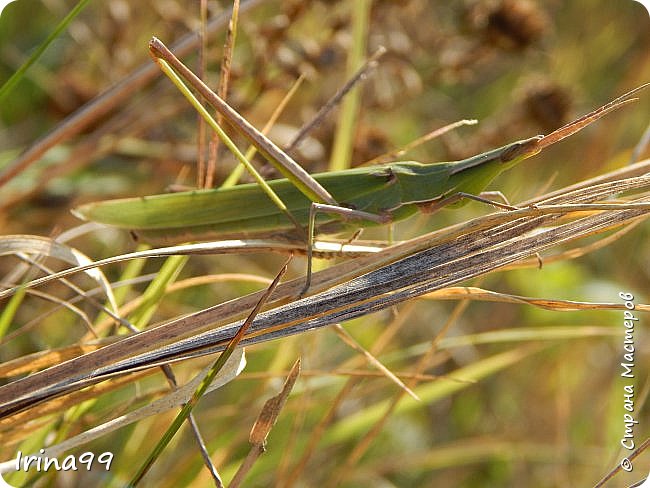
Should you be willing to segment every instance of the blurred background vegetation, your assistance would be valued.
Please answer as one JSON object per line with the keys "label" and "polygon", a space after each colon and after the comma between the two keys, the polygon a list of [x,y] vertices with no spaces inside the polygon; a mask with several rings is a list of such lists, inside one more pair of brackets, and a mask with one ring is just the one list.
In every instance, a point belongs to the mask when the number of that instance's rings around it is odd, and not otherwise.
{"label": "blurred background vegetation", "polygon": [[[370,435],[382,411],[400,391],[329,329],[248,348],[248,367],[237,380],[203,399],[196,415],[213,457],[227,482],[248,451],[247,435],[264,401],[275,394],[294,359],[302,357],[303,373],[245,486],[593,486],[623,455],[619,442],[623,432],[622,311],[559,312],[503,303],[473,302],[460,310],[457,302],[423,299],[343,325],[353,336],[398,375],[406,375],[450,319],[443,337],[466,339],[464,347],[439,346],[427,375],[453,375],[455,371],[506,350],[521,350],[520,362],[432,401],[411,402]],[[462,128],[410,151],[403,159],[440,161],[464,158],[514,140],[549,131],[650,79],[650,19],[641,5],[632,1],[477,1],[373,0],[367,25],[367,54],[384,45],[389,51],[362,86],[350,165],[358,165],[457,119],[477,118],[480,125]],[[80,223],[68,211],[81,202],[164,192],[172,184],[196,184],[197,115],[167,80],[159,76],[75,137],[59,144],[0,190],[1,233],[53,236]],[[0,105],[0,169],[76,110],[150,60],[146,44],[153,34],[168,44],[200,26],[198,2],[109,0],[90,4]],[[261,128],[300,74],[307,77],[270,134],[278,143],[285,143],[345,81],[347,58],[352,46],[351,1],[266,1],[241,14],[227,100],[255,125]],[[650,230],[646,222],[598,252],[545,266],[494,273],[468,285],[524,296],[592,302],[619,302],[618,291],[633,292],[637,303],[647,303],[650,286]],[[626,165],[647,124],[650,94],[641,92],[642,99],[500,177],[492,186],[516,202]],[[166,294],[150,324],[214,305],[265,286],[235,273],[272,277],[284,260],[283,256],[192,256],[177,279],[206,275],[223,275],[223,280]],[[64,0],[20,0],[8,6],[0,19],[0,82],[4,82],[75,4]],[[110,476],[80,472],[40,479],[39,486],[120,486],[173,418],[169,412],[108,435],[83,449],[116,453]],[[29,296],[14,318],[10,332],[21,331],[0,346],[0,361],[81,341],[87,332],[77,315],[62,309],[24,327],[54,304]],[[190,433],[183,430],[145,479],[144,486],[212,486]],[[106,396],[66,428],[70,435],[100,422],[146,391],[165,384],[160,375]],[[648,436],[647,369],[650,348],[644,314],[636,331],[636,442]],[[338,118],[337,110],[293,154],[310,172],[327,171]],[[131,251],[135,246],[128,233],[106,230],[74,240],[74,246],[96,259]],[[403,239],[487,212],[482,205],[470,204],[460,210],[412,219],[396,227],[395,237]],[[572,337],[547,341],[515,341],[511,337],[480,345],[472,338],[475,333],[573,327]],[[224,37],[223,29],[208,45],[206,79],[216,87]],[[619,474],[608,486],[627,486],[647,473],[649,454],[640,457],[632,474]],[[221,183],[234,166],[232,155],[219,153],[217,180]],[[309,447],[310,436],[333,408],[322,440]],[[203,359],[176,367],[184,379],[207,362]],[[2,461],[14,457],[21,444],[1,442]],[[145,278],[159,269],[161,260],[150,260],[140,272]],[[104,269],[111,280],[120,278],[124,265]],[[213,16],[230,6],[224,2],[208,2]],[[305,263],[295,259],[290,273],[299,277]],[[3,275],[16,263],[9,258],[0,260]],[[129,289],[131,299],[147,287],[143,282]],[[49,291],[63,297],[71,291],[53,287]],[[196,68],[196,54],[183,59]],[[385,230],[363,236],[386,238]],[[435,384],[435,377],[427,377],[421,387]],[[397,331],[384,345],[387,330]]]}

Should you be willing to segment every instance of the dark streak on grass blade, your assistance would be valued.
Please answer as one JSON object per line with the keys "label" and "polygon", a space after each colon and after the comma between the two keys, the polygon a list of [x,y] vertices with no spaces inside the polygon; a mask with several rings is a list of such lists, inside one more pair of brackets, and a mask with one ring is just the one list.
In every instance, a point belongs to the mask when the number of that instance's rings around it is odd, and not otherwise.
{"label": "dark streak on grass blade", "polygon": [[[614,210],[578,218],[564,224],[548,227],[559,219],[558,215],[532,216],[538,209],[488,215],[390,248],[370,257],[345,262],[315,275],[317,288],[329,287],[326,291],[282,305],[283,301],[295,296],[301,286],[300,279],[282,285],[278,288],[273,309],[260,315],[241,344],[253,344],[292,335],[375,312],[443,287],[452,285],[503,267],[556,245],[605,231],[650,216],[649,210]],[[5,417],[46,400],[125,372],[156,366],[162,363],[204,355],[222,350],[242,324],[231,322],[251,308],[259,298],[258,293],[171,321],[161,326],[121,340],[84,356],[76,358],[0,388],[0,416]],[[650,186],[650,176],[644,176],[602,184],[548,200],[543,203],[598,201],[620,192]]]}

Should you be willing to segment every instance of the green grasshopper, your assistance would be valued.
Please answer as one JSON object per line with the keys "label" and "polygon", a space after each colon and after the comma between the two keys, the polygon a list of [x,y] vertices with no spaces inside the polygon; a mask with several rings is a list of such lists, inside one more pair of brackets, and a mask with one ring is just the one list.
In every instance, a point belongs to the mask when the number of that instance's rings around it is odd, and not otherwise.
{"label": "green grasshopper", "polygon": [[[404,220],[419,211],[430,213],[446,206],[461,206],[464,198],[475,199],[509,209],[515,208],[478,197],[495,177],[551,145],[575,133],[608,113],[634,100],[630,96],[649,85],[645,84],[545,136],[539,135],[512,143],[460,161],[431,163],[397,162],[312,175],[314,179],[330,192],[340,206],[316,204],[309,199],[288,179],[279,179],[268,182],[302,226],[313,225],[317,233],[324,234],[338,233],[346,227],[367,227]],[[81,218],[131,230],[146,240],[167,243],[215,239],[276,237],[291,241],[304,241],[291,221],[273,205],[257,183],[250,183],[222,189],[199,190],[89,203],[75,209],[74,213]],[[342,214],[347,221],[342,221],[334,213]]]}
{"label": "green grasshopper", "polygon": [[306,245],[308,260],[306,291],[310,284],[313,234],[333,234],[350,227],[360,228],[381,225],[405,219],[419,211],[431,213],[443,207],[464,204],[463,199],[473,199],[506,209],[514,208],[478,196],[496,176],[545,148],[573,134],[610,112],[634,100],[630,96],[649,85],[642,85],[607,104],[545,136],[540,135],[516,142],[461,161],[423,164],[418,162],[398,162],[319,174],[311,176],[211,91],[156,38],[149,43],[154,58],[167,62],[186,79],[240,132],[290,179],[273,180],[267,184],[286,206],[287,212],[272,203],[268,193],[257,182],[212,190],[200,190],[90,203],[72,210],[80,218],[131,230],[136,235],[151,243],[173,243],[207,240],[273,238]]}

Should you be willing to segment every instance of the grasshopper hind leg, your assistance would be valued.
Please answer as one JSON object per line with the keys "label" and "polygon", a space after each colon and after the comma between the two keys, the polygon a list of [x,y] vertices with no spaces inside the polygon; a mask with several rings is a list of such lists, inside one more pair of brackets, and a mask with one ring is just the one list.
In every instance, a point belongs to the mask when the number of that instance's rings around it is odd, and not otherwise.
{"label": "grasshopper hind leg", "polygon": [[[321,213],[332,214],[340,216],[345,220],[367,220],[378,223],[388,223],[391,219],[390,215],[379,215],[350,208],[318,203],[312,203],[310,207],[308,230],[307,255],[307,271],[305,284],[299,295],[301,297],[305,295],[311,286],[311,280],[313,265],[313,247],[315,232],[316,213]],[[358,231],[352,238],[352,240],[358,237],[359,233]]]}

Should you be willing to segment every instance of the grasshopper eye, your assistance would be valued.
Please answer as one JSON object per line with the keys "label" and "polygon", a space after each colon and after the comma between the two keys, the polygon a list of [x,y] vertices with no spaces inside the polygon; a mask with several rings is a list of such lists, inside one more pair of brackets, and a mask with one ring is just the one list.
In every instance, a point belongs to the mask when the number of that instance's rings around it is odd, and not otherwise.
{"label": "grasshopper eye", "polygon": [[502,151],[500,158],[501,162],[506,163],[521,157],[528,157],[538,153],[541,149],[539,142],[545,137],[542,135],[538,135],[527,139],[515,142],[511,144]]}

